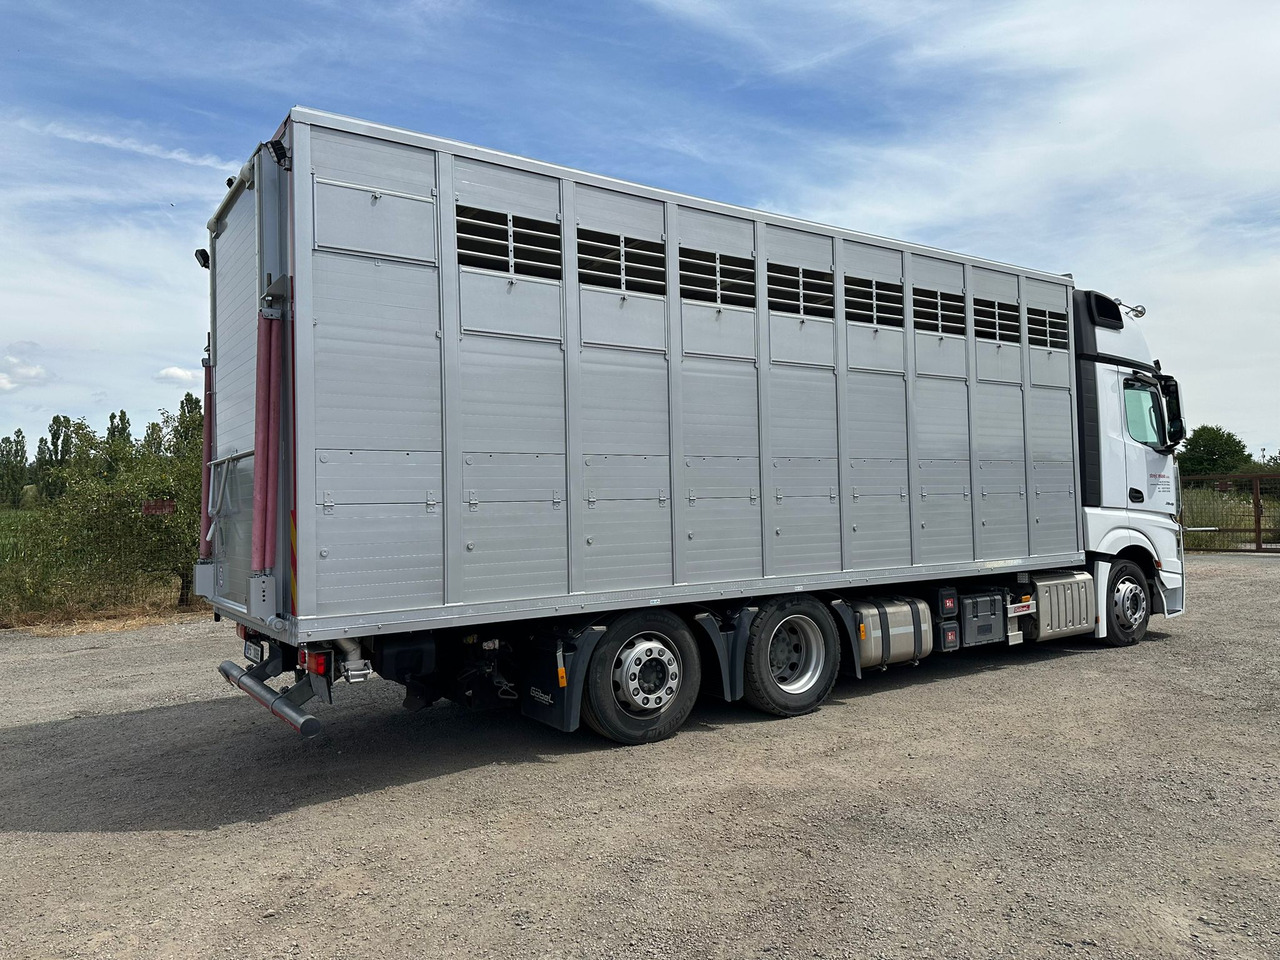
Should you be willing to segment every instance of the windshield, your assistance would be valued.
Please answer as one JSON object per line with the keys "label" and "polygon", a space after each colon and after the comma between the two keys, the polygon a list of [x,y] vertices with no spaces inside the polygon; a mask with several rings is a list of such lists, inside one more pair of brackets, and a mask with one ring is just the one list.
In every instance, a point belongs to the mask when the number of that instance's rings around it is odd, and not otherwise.
{"label": "windshield", "polygon": [[1161,411],[1160,395],[1156,387],[1143,382],[1128,380],[1124,386],[1124,399],[1127,428],[1130,436],[1137,442],[1158,449],[1166,446]]}

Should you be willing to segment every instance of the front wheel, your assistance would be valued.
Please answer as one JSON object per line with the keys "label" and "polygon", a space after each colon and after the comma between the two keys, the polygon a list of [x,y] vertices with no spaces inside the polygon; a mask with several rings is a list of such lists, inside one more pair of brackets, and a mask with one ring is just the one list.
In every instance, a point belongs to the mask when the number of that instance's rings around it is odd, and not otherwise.
{"label": "front wheel", "polygon": [[813,711],[826,699],[835,683],[840,661],[840,642],[835,621],[825,605],[812,597],[801,595],[773,600],[762,606],[751,625],[745,660],[745,698],[757,709],[780,716],[793,716]]}
{"label": "front wheel", "polygon": [[659,610],[626,612],[610,625],[593,652],[589,665],[583,699],[582,717],[594,731],[619,743],[631,745],[662,740],[672,736],[687,719],[696,701],[701,681],[699,650],[693,635],[681,619],[668,612]]}
{"label": "front wheel", "polygon": [[1121,560],[1112,565],[1108,584],[1107,599],[1107,636],[1104,642],[1113,646],[1125,646],[1135,644],[1144,637],[1147,631],[1151,608],[1150,585],[1143,571],[1131,561]]}

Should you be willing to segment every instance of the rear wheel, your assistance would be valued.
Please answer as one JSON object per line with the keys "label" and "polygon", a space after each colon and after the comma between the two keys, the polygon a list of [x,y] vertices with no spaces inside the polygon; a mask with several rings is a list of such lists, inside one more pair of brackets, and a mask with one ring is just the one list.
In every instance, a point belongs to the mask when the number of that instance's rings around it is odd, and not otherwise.
{"label": "rear wheel", "polygon": [[1131,561],[1119,560],[1112,565],[1109,579],[1107,597],[1107,635],[1105,642],[1113,646],[1124,646],[1134,644],[1143,638],[1147,631],[1151,607],[1149,582],[1141,569]]}
{"label": "rear wheel", "polygon": [[745,697],[755,708],[780,716],[793,716],[813,711],[827,698],[836,680],[840,657],[840,643],[835,620],[824,605],[812,597],[801,595],[773,600],[764,605],[753,620],[747,645],[745,666]]}
{"label": "rear wheel", "polygon": [[589,665],[583,699],[583,718],[594,731],[617,742],[630,745],[663,740],[673,735],[686,720],[696,700],[701,680],[698,646],[691,632],[681,619],[666,611],[633,611],[616,619],[597,644]]}

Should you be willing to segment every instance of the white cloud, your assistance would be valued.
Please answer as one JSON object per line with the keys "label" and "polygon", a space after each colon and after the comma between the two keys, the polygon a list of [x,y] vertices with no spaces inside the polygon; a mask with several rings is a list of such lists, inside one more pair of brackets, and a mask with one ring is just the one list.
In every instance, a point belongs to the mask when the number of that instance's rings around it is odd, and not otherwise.
{"label": "white cloud", "polygon": [[16,355],[19,349],[34,347],[29,341],[11,345],[0,359],[0,393],[10,393],[26,387],[42,385],[52,379],[50,374],[43,366]]}
{"label": "white cloud", "polygon": [[[880,73],[899,103],[897,118],[880,129],[843,136],[839,124],[798,131],[755,202],[770,209],[1057,272],[1072,271],[1078,284],[1147,304],[1144,328],[1154,351],[1181,380],[1190,421],[1219,423],[1241,434],[1252,447],[1280,448],[1276,370],[1280,364],[1280,308],[1271,292],[1280,273],[1280,229],[1274,217],[1280,185],[1280,5],[1232,1],[1214,6],[1212,17],[1197,3],[1020,0],[963,9],[963,15],[933,15],[925,3],[894,11],[872,7],[871,21],[887,51]],[[790,65],[820,64],[802,78],[812,91],[829,97],[865,66],[861,51],[840,54],[838,34],[850,21],[826,4],[808,4],[818,16],[787,25],[782,7],[748,0],[729,8],[714,0],[651,0],[654,5],[711,34],[719,56],[768,85]]]}
{"label": "white cloud", "polygon": [[192,166],[204,167],[231,172],[239,168],[239,164],[208,154],[198,155],[181,148],[169,148],[131,138],[80,128],[55,121],[40,123],[19,117],[14,123],[28,132],[79,143],[100,146],[157,159],[171,161]]}
{"label": "white cloud", "polygon": [[195,384],[199,380],[199,375],[196,371],[176,366],[168,366],[157,372],[152,378],[158,382],[185,385]]}

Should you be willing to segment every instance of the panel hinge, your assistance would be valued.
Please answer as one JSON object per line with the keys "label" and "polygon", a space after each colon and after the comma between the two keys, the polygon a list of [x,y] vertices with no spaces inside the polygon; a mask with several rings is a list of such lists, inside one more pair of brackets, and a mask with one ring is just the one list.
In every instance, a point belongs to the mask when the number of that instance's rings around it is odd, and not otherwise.
{"label": "panel hinge", "polygon": [[438,502],[435,497],[434,491],[428,489],[426,492],[425,504],[427,513],[434,513],[438,504]]}
{"label": "panel hinge", "polygon": [[749,490],[749,501],[752,503],[756,503],[758,498],[756,488],[752,487]]}
{"label": "panel hinge", "polygon": [[963,489],[963,495],[965,500],[969,500],[971,492],[970,487],[966,485]]}
{"label": "panel hinge", "polygon": [[1019,485],[1019,495],[1020,499],[1026,499],[1026,490],[1024,485]]}
{"label": "panel hinge", "polygon": [[468,492],[468,500],[469,510],[472,512],[477,512],[479,508],[479,502],[476,490],[472,490]]}
{"label": "panel hinge", "polygon": [[332,515],[334,511],[335,501],[331,491],[324,491],[322,500],[323,506],[323,513],[326,515]]}
{"label": "panel hinge", "polygon": [[563,501],[558,490],[552,490],[552,501],[553,509],[559,510]]}
{"label": "panel hinge", "polygon": [[660,507],[665,507],[667,503],[668,498],[664,487],[663,489],[660,489],[658,497]]}
{"label": "panel hinge", "polygon": [[697,499],[694,488],[689,488],[688,493],[688,503],[692,504],[696,503]]}
{"label": "panel hinge", "polygon": [[595,507],[597,500],[594,490],[588,490],[586,498],[589,510]]}
{"label": "panel hinge", "polygon": [[857,501],[860,496],[858,487],[854,486],[852,489],[852,500]]}
{"label": "panel hinge", "polygon": [[838,499],[838,492],[836,487],[830,485],[829,490],[829,500],[832,502],[836,502]]}
{"label": "panel hinge", "polygon": [[781,487],[775,487],[775,500],[779,503],[783,501],[783,491]]}

